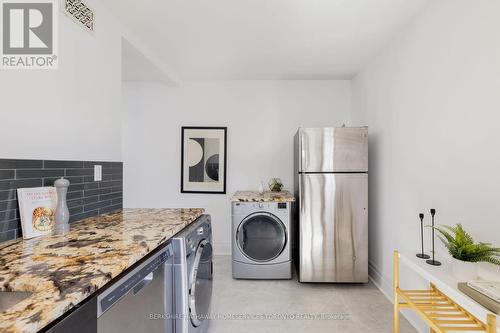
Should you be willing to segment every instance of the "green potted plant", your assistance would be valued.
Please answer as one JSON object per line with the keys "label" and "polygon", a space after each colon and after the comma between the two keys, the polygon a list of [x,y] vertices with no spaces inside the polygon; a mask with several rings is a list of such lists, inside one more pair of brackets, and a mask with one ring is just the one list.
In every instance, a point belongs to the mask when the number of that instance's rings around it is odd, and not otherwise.
{"label": "green potted plant", "polygon": [[441,235],[438,235],[453,259],[452,270],[455,277],[465,280],[473,280],[477,278],[477,262],[486,262],[495,265],[500,265],[500,248],[496,248],[488,243],[475,243],[472,237],[463,228],[461,224],[453,226],[435,226],[434,229]]}
{"label": "green potted plant", "polygon": [[279,192],[282,190],[283,186],[283,184],[280,178],[271,178],[271,179],[268,184],[269,188],[272,192]]}

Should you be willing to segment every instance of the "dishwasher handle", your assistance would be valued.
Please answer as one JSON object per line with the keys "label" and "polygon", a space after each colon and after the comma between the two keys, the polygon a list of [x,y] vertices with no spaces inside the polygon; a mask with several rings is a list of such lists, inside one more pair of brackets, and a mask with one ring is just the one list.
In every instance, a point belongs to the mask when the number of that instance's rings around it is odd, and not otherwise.
{"label": "dishwasher handle", "polygon": [[172,248],[170,244],[151,258],[147,260],[118,281],[98,296],[97,313],[98,318],[102,315],[124,297],[132,291],[133,295],[137,294],[153,281],[154,273],[161,265],[165,264],[172,255]]}
{"label": "dishwasher handle", "polygon": [[152,282],[154,278],[154,272],[151,272],[139,282],[132,288],[133,294],[134,295],[136,295],[142,291],[140,290],[142,290]]}

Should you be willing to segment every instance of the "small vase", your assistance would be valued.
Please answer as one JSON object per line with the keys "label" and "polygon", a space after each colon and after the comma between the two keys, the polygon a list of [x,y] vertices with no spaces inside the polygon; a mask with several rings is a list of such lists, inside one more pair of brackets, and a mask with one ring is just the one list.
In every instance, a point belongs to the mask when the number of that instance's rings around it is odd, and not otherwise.
{"label": "small vase", "polygon": [[262,181],[261,180],[259,187],[259,193],[262,194],[264,193],[264,186]]}
{"label": "small vase", "polygon": [[468,262],[452,258],[452,272],[455,278],[465,282],[476,280],[478,277],[478,264],[474,262]]}

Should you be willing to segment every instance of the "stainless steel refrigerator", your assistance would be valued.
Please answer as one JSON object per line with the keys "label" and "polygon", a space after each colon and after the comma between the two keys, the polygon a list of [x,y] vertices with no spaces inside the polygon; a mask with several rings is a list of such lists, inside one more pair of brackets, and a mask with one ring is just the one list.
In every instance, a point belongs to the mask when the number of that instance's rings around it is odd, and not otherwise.
{"label": "stainless steel refrigerator", "polygon": [[349,127],[338,128],[300,128],[295,136],[295,194],[298,199],[295,209],[295,216],[298,223],[296,231],[298,235],[298,273],[300,282],[346,282],[363,283],[368,282],[368,127],[353,128]]}

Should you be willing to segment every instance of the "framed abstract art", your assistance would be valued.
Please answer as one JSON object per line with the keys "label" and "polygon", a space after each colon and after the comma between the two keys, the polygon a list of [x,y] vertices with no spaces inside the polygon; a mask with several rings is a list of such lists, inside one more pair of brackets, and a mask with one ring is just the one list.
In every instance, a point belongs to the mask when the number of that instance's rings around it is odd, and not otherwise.
{"label": "framed abstract art", "polygon": [[182,127],[181,144],[181,193],[201,193],[226,194],[226,170],[227,158],[226,154],[227,144],[227,127]]}

